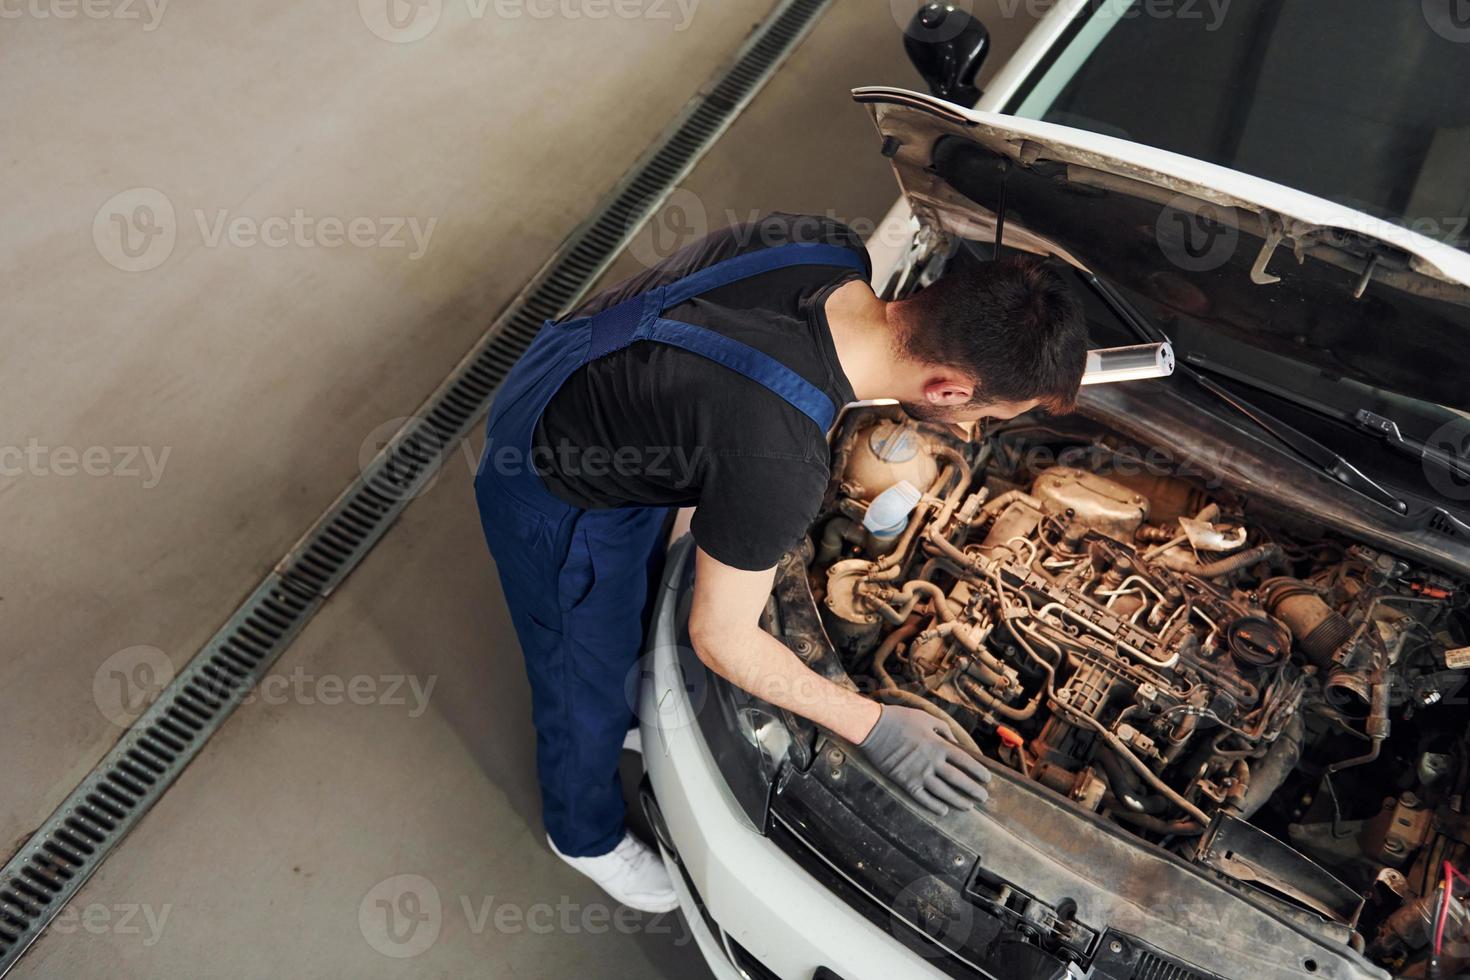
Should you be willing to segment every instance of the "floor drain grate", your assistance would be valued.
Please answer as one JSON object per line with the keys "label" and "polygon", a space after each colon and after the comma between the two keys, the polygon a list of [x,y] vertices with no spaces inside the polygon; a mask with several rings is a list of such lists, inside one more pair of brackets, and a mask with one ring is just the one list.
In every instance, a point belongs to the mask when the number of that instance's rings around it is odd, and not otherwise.
{"label": "floor drain grate", "polygon": [[95,768],[0,871],[0,977],[7,971],[200,750],[204,743],[257,684],[331,593],[363,558],[486,410],[496,389],[545,321],[561,315],[580,301],[625,244],[722,133],[811,28],[832,0],[784,0],[752,33],[730,63],[708,84],[508,307],[460,364],[189,663]]}

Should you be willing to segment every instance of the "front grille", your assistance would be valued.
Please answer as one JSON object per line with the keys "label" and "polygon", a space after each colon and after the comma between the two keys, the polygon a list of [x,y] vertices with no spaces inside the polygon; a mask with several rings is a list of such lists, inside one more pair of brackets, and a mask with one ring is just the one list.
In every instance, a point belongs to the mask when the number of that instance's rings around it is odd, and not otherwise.
{"label": "front grille", "polygon": [[1165,959],[1151,952],[1145,952],[1138,959],[1130,976],[1130,980],[1210,980],[1209,976],[1186,966]]}

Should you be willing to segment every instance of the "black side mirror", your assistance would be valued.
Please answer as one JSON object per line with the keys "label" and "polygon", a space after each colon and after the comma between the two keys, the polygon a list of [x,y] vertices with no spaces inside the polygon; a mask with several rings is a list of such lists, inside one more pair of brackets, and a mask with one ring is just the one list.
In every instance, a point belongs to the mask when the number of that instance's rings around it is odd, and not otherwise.
{"label": "black side mirror", "polygon": [[983,24],[966,11],[945,3],[925,3],[917,10],[905,30],[904,45],[908,56],[935,96],[969,108],[978,101],[981,93],[974,83],[990,47],[989,33]]}

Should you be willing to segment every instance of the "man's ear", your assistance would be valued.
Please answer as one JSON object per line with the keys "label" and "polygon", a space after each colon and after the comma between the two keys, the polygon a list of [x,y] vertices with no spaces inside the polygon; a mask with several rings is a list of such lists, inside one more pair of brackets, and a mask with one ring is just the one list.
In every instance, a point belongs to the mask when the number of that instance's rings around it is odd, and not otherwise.
{"label": "man's ear", "polygon": [[925,385],[923,390],[926,401],[931,404],[944,406],[959,405],[969,402],[973,396],[974,386],[964,379],[952,376],[939,376],[930,379]]}

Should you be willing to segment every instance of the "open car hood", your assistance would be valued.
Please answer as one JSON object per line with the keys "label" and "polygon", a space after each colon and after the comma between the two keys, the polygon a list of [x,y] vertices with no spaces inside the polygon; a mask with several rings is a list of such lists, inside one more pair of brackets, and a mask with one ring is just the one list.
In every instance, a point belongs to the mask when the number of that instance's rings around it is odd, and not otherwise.
{"label": "open car hood", "polygon": [[903,193],[920,224],[942,236],[993,241],[995,207],[1005,193],[1005,246],[1053,255],[1116,285],[1173,339],[1182,357],[1201,350],[1249,371],[1252,351],[1269,351],[1338,377],[1464,410],[1470,409],[1470,254],[1352,208],[1230,169],[1117,138],[1024,118],[966,109],[933,97],[899,89],[871,87],[854,90],[854,98],[871,111]]}

